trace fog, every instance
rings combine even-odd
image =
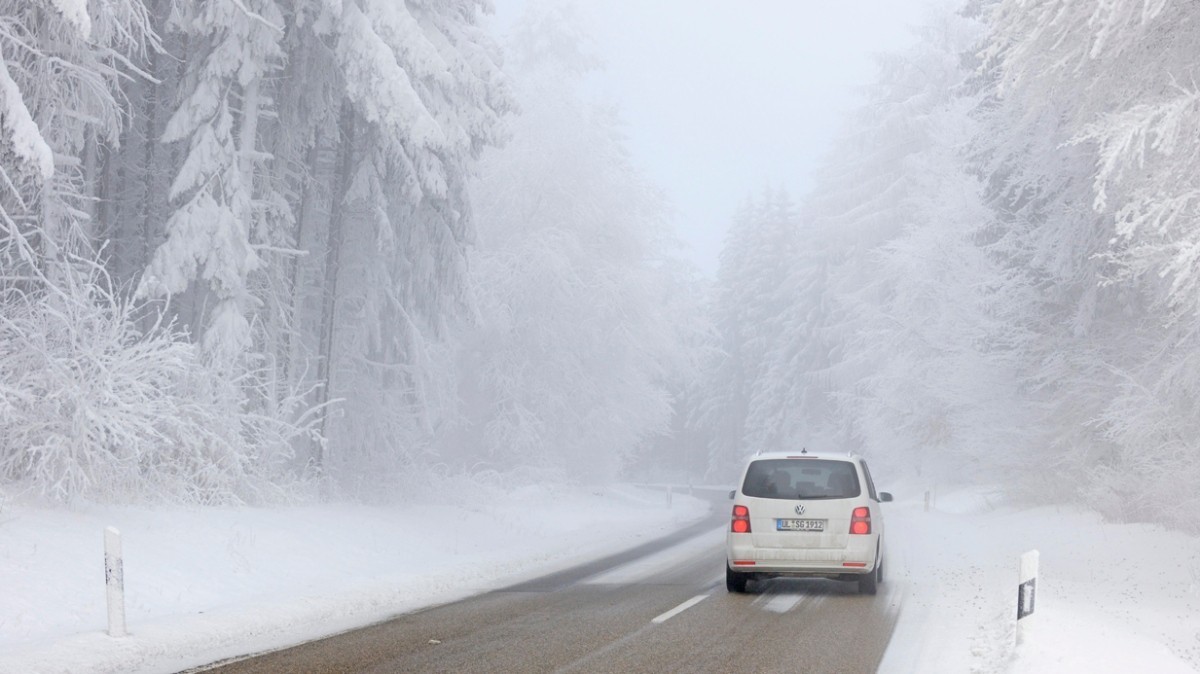
[[[1195,257],[1197,98],[1190,67],[1191,7],[1118,1],[1094,12],[1073,3],[1058,14],[1011,0],[916,2],[537,2],[461,3],[224,3],[222,12],[157,0],[55,4],[51,12],[10,0],[0,34],[4,187],[0,201],[0,485],[56,502],[265,503],[326,500],[409,501],[430,492],[431,476],[481,485],[592,484],[626,481],[726,484],[754,451],[802,446],[865,454],[885,473],[931,481],[1000,483],[1012,498],[1073,500],[1116,517],[1194,528],[1196,503],[1174,503],[1200,476],[1194,411],[1199,383]]]
[[[800,195],[811,188],[814,173],[877,72],[877,58],[913,42],[912,28],[930,11],[925,0],[823,3],[770,0],[755,2],[752,8],[722,1],[653,0],[634,3],[574,3],[584,39],[582,49],[595,56],[598,66],[580,84],[588,98],[617,107],[633,161],[670,200],[675,235],[687,246],[684,255],[709,277],[716,274],[718,256],[733,214],[746,197],[772,185]],[[498,0],[496,18],[498,32],[507,35],[524,11],[540,4],[524,0]]]
[[[264,671],[264,651],[315,672],[318,650],[332,671],[605,671],[1188,672],[1200,666],[1196,598],[1200,580],[1200,226],[1200,3],[1163,0],[647,0],[615,3],[591,0],[0,0],[0,588],[0,672],[172,671],[218,663]],[[757,452],[798,451],[863,457],[837,491],[729,492]]]

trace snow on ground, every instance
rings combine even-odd
[[[708,502],[675,493],[668,508],[666,493],[624,486],[589,490],[541,487],[466,499],[461,505],[388,507],[348,505],[255,509],[89,507],[72,511],[0,503],[0,673],[172,672],[249,652],[271,649],[377,621],[393,615],[487,591],[638,545],[704,516]],[[103,529],[114,525],[122,533],[129,637],[107,637],[103,559]]]
[[[939,496],[930,512],[924,512],[923,492],[889,506],[888,530],[890,562],[887,581],[898,585],[904,596],[899,624],[880,670],[884,673],[1062,674],[1152,672],[1159,674],[1200,671],[1200,540],[1152,525],[1105,523],[1095,514],[1072,508],[1018,509],[1006,506],[996,490],[974,489]],[[1015,646],[1015,622],[1019,555],[1034,548],[1041,552],[1035,613],[1022,624],[1022,645]]]
[[[170,672],[247,652],[276,648],[492,589],[635,546],[705,515],[708,503],[676,494],[668,509],[664,493],[619,486],[591,491],[541,487],[470,500],[459,506],[374,507],[351,505],[265,509],[160,509],[97,507],[69,511],[0,503],[0,673]],[[1063,674],[1200,672],[1200,540],[1154,526],[1105,523],[1095,514],[1068,508],[1017,509],[1006,505],[995,490],[979,489],[942,494],[927,513],[919,490],[899,486],[903,499],[887,506],[889,549],[886,592],[902,595],[901,617],[880,670],[885,674]],[[101,532],[109,524],[121,529],[124,539],[129,637],[114,640],[106,635]],[[1014,646],[1017,559],[1028,548],[1041,551],[1037,607],[1020,646]],[[644,575],[710,548],[723,534],[715,531],[607,573],[606,581]]]

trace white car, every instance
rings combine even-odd
[[[865,461],[856,455],[801,452],[759,454],[748,462],[738,488],[731,493],[733,505],[727,543],[726,588],[731,592],[744,592],[748,581],[781,576],[827,578],[857,582],[860,593],[874,594],[883,577],[884,527],[881,503],[893,500],[888,492],[877,492]]]

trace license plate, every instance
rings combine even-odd
[[[777,531],[824,531],[827,519],[777,519]]]

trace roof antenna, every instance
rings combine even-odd
[[[806,447],[802,447],[801,455],[802,454],[807,454],[807,450]]]

